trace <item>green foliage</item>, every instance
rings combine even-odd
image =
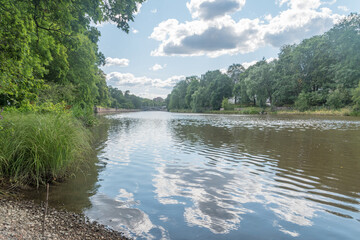
[[[76,118],[80,120],[83,124],[85,126],[91,126],[95,125],[96,121],[96,117],[94,115],[94,107],[91,105],[89,105],[84,102],[80,102],[72,106],[71,111],[72,115]]]
[[[0,122],[0,176],[8,178],[15,184],[30,184],[38,186],[54,180],[64,178],[68,174],[70,170],[79,165],[84,158],[86,152],[90,150],[90,146],[89,142],[90,138],[89,132],[83,127],[81,123],[68,114],[40,114],[30,113],[26,114],[22,113],[4,113],[3,118]]]
[[[304,111],[307,110],[311,107],[308,100],[309,96],[310,95],[303,92],[298,96],[298,97],[295,103],[295,107],[300,111]]]
[[[239,112],[241,112],[241,114],[260,114],[263,110],[262,108],[254,107],[250,107],[246,108]]]
[[[61,83],[57,84],[49,82],[45,85],[43,87],[39,92],[38,97],[38,103],[49,102],[51,102],[55,104],[58,103],[65,102],[69,104],[70,105],[71,103],[75,103],[75,85],[70,83],[66,84]]]
[[[75,105],[83,103],[92,107],[96,105],[109,106],[111,102],[104,74],[98,67],[105,63],[104,56],[99,50],[97,44],[101,33],[94,27],[90,26],[91,22],[99,23],[110,20],[117,23],[118,27],[126,32],[129,30],[128,22],[134,20],[134,14],[137,10],[138,4],[144,0],[129,0],[123,1],[117,0],[104,2],[99,0],[69,1],[40,0],[34,1],[0,0],[0,106],[13,106],[23,108],[31,108],[28,103],[32,105],[51,101],[54,105],[64,101],[69,105]]]
[[[167,106],[169,110],[180,109],[191,109],[195,112],[202,112],[205,110],[216,109],[220,109],[223,98],[227,98],[232,96],[233,83],[231,79],[226,75],[217,70],[218,71],[210,71],[203,75],[200,80],[196,77],[193,76],[179,82],[176,85],[172,91],[168,99],[169,102]]]
[[[95,121],[93,110],[94,105],[108,106],[113,103],[116,107],[139,108],[143,105],[143,99],[129,94],[117,98],[117,92],[107,88],[105,74],[98,68],[105,63],[105,57],[99,50],[97,44],[101,33],[96,28],[91,26],[91,22],[98,23],[110,20],[116,23],[121,30],[128,32],[129,28],[128,21],[133,21],[138,5],[144,0],[113,0],[109,1],[93,0],[70,1],[40,0],[31,1],[13,0],[0,0],[0,109],[5,108],[4,119],[0,119],[0,177],[6,177],[17,183],[22,184],[28,183],[38,185],[65,176],[68,170],[83,158],[83,153],[89,150],[89,136],[83,125],[93,125]]]
[[[62,102],[55,104],[51,102],[46,102],[39,104],[31,104],[28,100],[24,100],[21,104],[21,107],[9,107],[5,108],[5,112],[12,113],[46,113],[65,114],[69,114],[69,111],[66,110],[67,106],[66,106],[65,102]]]
[[[302,90],[302,83],[301,79],[298,75],[298,69],[296,66],[294,58],[294,51],[296,47],[295,45],[285,45],[280,49],[279,58],[276,63],[274,76],[276,80],[274,88],[275,90],[273,95],[274,99],[273,104],[278,106],[289,105],[293,105],[297,97]]]
[[[265,58],[254,65],[249,68],[248,72],[247,77],[244,81],[245,81],[247,91],[247,95],[254,99],[254,103],[257,103],[261,107],[265,107],[268,98],[271,104],[275,88],[274,90],[275,82],[274,74],[275,68],[275,62],[267,63]]]
[[[252,114],[250,115],[258,114],[262,114],[264,111],[264,109],[259,107],[245,107],[247,108],[243,108],[240,110],[235,110],[233,109],[221,111],[216,111],[212,110],[210,111],[206,111],[206,113],[210,113],[217,114],[221,113],[222,114]]]
[[[206,97],[206,91],[205,87],[199,87],[199,89],[195,91],[193,95],[192,94],[192,98],[191,107],[193,112],[202,112],[207,109],[206,105],[207,101]]]
[[[234,110],[234,105],[230,104],[228,98],[224,98],[222,102],[221,107],[225,109],[223,110]]]
[[[349,91],[345,89],[336,89],[336,90],[330,93],[327,98],[326,105],[334,109],[337,109],[342,108],[350,104],[351,102],[351,96]]]
[[[120,90],[116,88],[109,86],[108,91],[109,96],[111,104],[109,105],[113,108],[137,109],[140,109],[148,107],[154,107],[165,106],[165,101],[161,98],[154,99],[152,100],[139,97],[132,94],[128,91],[125,92],[125,94]]]
[[[308,93],[302,92],[298,97],[295,103],[295,107],[300,111],[303,111],[311,109],[313,107],[318,106],[322,106],[325,104],[326,100],[326,95],[318,92],[312,92]]]
[[[352,95],[352,100],[354,103],[354,112],[356,112],[360,113],[360,80],[357,88],[353,90]]]
[[[198,89],[200,84],[199,79],[195,76],[190,77],[186,78],[186,80],[188,83],[187,90],[186,88],[185,104],[187,108],[191,109],[192,96]]]

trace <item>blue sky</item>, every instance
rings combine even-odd
[[[135,21],[130,23],[131,29],[128,35],[109,23],[104,23],[98,26],[102,34],[99,45],[107,60],[107,64],[102,69],[107,75],[107,84],[124,91],[128,89],[132,93],[142,97],[153,98],[158,96],[165,97],[177,82],[187,76],[195,75],[199,76],[209,70],[224,69],[234,63],[241,63],[246,67],[263,58],[269,59],[276,58],[280,47],[285,44],[299,43],[303,39],[320,34],[330,29],[338,20],[352,12],[360,12],[360,0],[213,0],[148,0],[141,5],[135,17]]]

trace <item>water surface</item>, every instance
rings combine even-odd
[[[350,118],[328,118],[272,116],[237,116],[182,114],[159,112],[139,112],[104,116],[101,125],[95,128],[97,155],[98,160],[91,169],[64,184],[52,188],[51,197],[52,205],[62,205],[71,210],[85,213],[88,217],[138,239],[359,239],[360,232],[360,121]]]

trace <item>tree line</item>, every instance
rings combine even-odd
[[[96,105],[107,107],[130,108],[139,108],[143,105],[155,104],[149,100],[132,95],[128,91],[124,93],[118,89],[107,86],[104,72],[99,68],[105,64],[105,56],[99,51],[98,44],[100,33],[94,25],[102,22],[111,21],[115,23],[119,29],[128,32],[129,28],[128,22],[134,19],[134,14],[137,10],[137,5],[145,0],[128,0],[124,1],[116,0],[107,1],[97,0],[82,0],[78,1],[68,0],[59,1],[53,0],[0,0],[0,106],[10,106],[18,108],[25,106],[49,104],[60,104],[90,110]]]
[[[265,107],[265,105],[294,107],[301,111],[322,107],[334,109],[350,106],[356,111],[360,111],[360,19],[360,15],[353,13],[346,17],[324,34],[307,39],[298,44],[282,46],[277,59],[268,62],[264,58],[246,69],[240,64],[234,64],[228,67],[227,72],[223,73],[218,70],[214,71],[209,71],[200,77],[192,76],[178,82],[166,99],[168,110],[181,109],[190,109],[195,112],[200,112],[210,110],[219,110],[229,98],[233,98],[235,106],[254,106]]]

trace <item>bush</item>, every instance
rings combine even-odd
[[[51,102],[46,102],[39,104],[31,103],[27,100],[23,100],[20,106],[21,107],[6,107],[4,111],[9,112],[16,113],[14,112],[21,113],[49,113],[64,114],[67,112],[66,108],[67,108],[66,104],[63,102],[55,104]]]
[[[308,100],[308,94],[307,94],[303,92],[301,93],[300,93],[296,101],[295,102],[295,107],[300,111],[305,111],[309,109],[310,107]]]
[[[94,114],[94,108],[91,106],[84,103],[80,103],[73,106],[72,105],[71,111],[74,117],[75,117],[81,121],[85,126],[91,126],[96,125],[96,118]]]
[[[360,80],[359,83],[358,87],[353,90],[352,95],[352,100],[354,104],[354,112],[356,112],[360,113]]]
[[[328,95],[326,105],[334,109],[338,109],[344,107],[350,103],[351,101],[351,97],[349,91],[348,91],[344,89],[336,89],[336,90],[332,92]]]
[[[313,107],[317,106],[321,106],[325,104],[326,102],[326,95],[319,92],[311,92],[307,93],[303,92],[301,93],[300,93],[296,101],[295,102],[295,107],[300,111],[305,111],[310,109]]]
[[[260,114],[263,110],[261,108],[255,107],[249,107],[244,109],[240,112],[243,114]]]
[[[224,98],[222,101],[221,107],[225,109],[223,110],[234,110],[234,105],[230,103],[229,102],[228,98]]]
[[[13,183],[21,185],[26,184],[38,186],[57,179],[61,179],[67,176],[70,169],[74,169],[84,158],[84,153],[90,151],[90,134],[79,121],[69,114],[47,114],[25,113],[4,113],[3,118],[0,122],[0,176],[8,179]]]

